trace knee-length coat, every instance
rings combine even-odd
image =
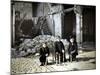
[[[46,60],[46,53],[49,57],[49,48],[47,47],[44,48],[43,46],[41,49],[40,47],[40,62],[45,62]]]

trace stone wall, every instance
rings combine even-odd
[[[20,18],[24,18],[23,17],[25,13],[26,15],[25,19],[32,19],[32,3],[22,2],[15,2],[14,5],[15,11],[19,11],[20,13]]]

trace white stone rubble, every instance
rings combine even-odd
[[[19,54],[20,56],[24,56],[28,54],[29,53],[37,53],[38,52],[40,48],[42,43],[46,42],[48,47],[52,50],[54,50],[54,43],[57,39],[58,38],[50,35],[40,35],[38,36],[34,37],[36,38],[30,39],[25,39],[19,46]],[[61,39],[61,40],[63,43],[65,47],[65,50],[67,50],[69,42],[68,44],[68,41],[65,39]],[[26,52],[24,51],[22,50],[26,50]]]

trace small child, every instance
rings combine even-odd
[[[49,50],[48,46],[44,43],[43,43],[41,48],[40,49],[40,56],[39,61],[40,59],[41,65],[40,66],[48,65],[47,64],[47,58],[49,55]]]
[[[71,62],[76,60],[76,57],[78,54],[77,42],[76,42],[74,37],[70,37],[70,38],[69,42],[70,40],[69,45],[68,51],[69,57],[69,61]]]

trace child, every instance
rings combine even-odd
[[[39,61],[40,59],[41,65],[39,66],[43,66],[46,65],[46,59],[49,55],[49,49],[45,43],[43,43],[41,48],[40,49],[40,56]]]
[[[58,61],[59,65],[61,62],[66,62],[65,53],[65,48],[63,42],[61,41],[59,36],[58,35],[57,41],[55,43],[55,52],[56,56],[55,54],[56,64]]]
[[[69,57],[69,61],[71,62],[76,60],[76,57],[78,54],[77,42],[76,42],[74,37],[70,37],[70,38],[69,42],[70,40],[69,45],[68,51]]]

